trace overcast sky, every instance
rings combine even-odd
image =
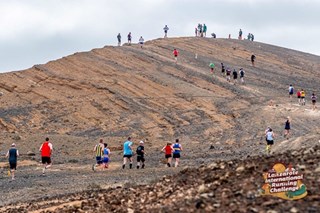
[[[199,23],[206,23],[209,33],[214,32],[220,37],[226,38],[230,32],[232,37],[236,37],[241,27],[245,36],[250,32],[255,35],[255,40],[280,46],[320,55],[320,29],[319,25],[320,17],[320,1],[314,0],[0,0],[0,72],[4,72],[25,69],[31,67],[35,64],[41,64],[77,52],[89,50],[107,45],[117,45],[116,35],[120,32],[124,41],[130,30],[133,36],[133,42],[137,42],[141,35],[147,40],[163,37],[163,28],[166,23],[170,29],[169,36],[193,36],[195,26]]]

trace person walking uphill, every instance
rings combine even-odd
[[[175,161],[175,167],[178,167],[180,156],[181,158],[180,153],[183,150],[181,144],[179,143],[179,139],[176,139],[176,140],[172,147],[174,150],[173,154],[173,158]]]
[[[255,66],[255,62],[256,56],[252,54],[251,57],[252,66],[254,67]]]
[[[139,145],[136,150],[137,158],[137,169],[141,168],[140,167],[140,160],[142,164],[141,167],[143,170],[145,166],[144,161],[145,163],[144,153],[145,155],[144,150],[144,142],[142,141],[140,141]]]
[[[284,138],[285,136],[288,140],[289,138],[290,131],[291,127],[290,122],[290,117],[287,117],[287,119],[285,123],[285,129]]]
[[[10,172],[12,180],[15,180],[15,171],[17,167],[17,159],[19,155],[19,151],[16,148],[16,147],[15,143],[13,143],[7,153],[6,156],[8,158],[9,162]]]
[[[163,27],[164,33],[165,33],[164,38],[167,38],[167,33],[169,29],[167,25],[165,25],[164,29]]]
[[[122,45],[121,44],[121,36],[119,32],[117,36],[118,42],[118,46]]]
[[[211,62],[209,65],[211,73],[212,73],[212,77],[214,77],[214,70],[215,64]]]
[[[131,137],[128,137],[127,141],[124,142],[123,149],[123,162],[122,169],[125,169],[125,166],[128,160],[129,160],[130,164],[129,163],[129,168],[132,169],[133,159],[132,160],[133,153],[132,148],[133,142],[131,142]]]
[[[316,104],[317,96],[316,98],[315,93],[312,93],[311,99],[313,107],[313,110],[317,109],[316,108]]]
[[[175,63],[177,63],[179,52],[177,49],[174,49],[173,54],[175,59]]]
[[[41,146],[39,150],[41,153],[42,162],[43,166],[42,174],[45,175],[45,173],[46,169],[50,168],[52,164],[51,156],[53,149],[52,143],[49,142],[49,138],[47,137],[45,140],[45,141]]]

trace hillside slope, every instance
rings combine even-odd
[[[139,140],[144,140],[148,154],[148,167],[156,168],[161,164],[159,151],[166,143],[180,137],[184,150],[182,165],[192,166],[209,163],[215,160],[242,158],[264,154],[264,131],[267,126],[272,126],[276,135],[274,153],[317,144],[319,139],[320,114],[318,110],[311,110],[310,97],[313,90],[320,95],[318,84],[320,77],[320,57],[313,55],[257,42],[243,40],[200,38],[179,38],[159,39],[146,42],[143,50],[138,45],[115,47],[108,46],[87,52],[77,53],[45,64],[37,65],[27,70],[2,74],[0,80],[0,104],[0,155],[4,153],[12,142],[16,143],[22,154],[21,158],[25,165],[21,182],[16,181],[12,187],[20,193],[27,193],[24,188],[33,189],[32,194],[24,199],[38,198],[37,194],[40,189],[34,186],[27,178],[35,172],[39,172],[38,157],[26,156],[27,151],[37,153],[43,138],[49,136],[54,145],[55,178],[63,180],[54,186],[47,183],[53,194],[65,193],[66,188],[72,186],[69,192],[78,192],[86,188],[95,181],[87,178],[91,175],[89,168],[93,160],[92,148],[100,137],[106,140],[114,153],[113,162],[117,170],[121,160],[121,144],[130,134],[136,145]],[[220,62],[233,69],[245,68],[246,74],[246,85],[228,83],[220,71]],[[287,90],[290,83],[297,89],[304,88],[307,94],[307,106],[298,106],[296,98],[289,100]],[[292,134],[289,140],[283,138],[284,121],[288,115],[292,120]],[[155,179],[169,172],[165,170],[155,170],[153,174],[144,176],[145,180],[139,182],[139,173],[133,174],[139,183]],[[21,197],[8,194],[0,205],[21,201]],[[175,64],[172,53],[174,47],[180,51],[179,62]],[[107,184],[126,182],[125,177],[121,177],[115,182],[112,176]],[[210,61],[217,65],[213,77],[210,72],[209,65]],[[257,58],[255,67],[251,66],[250,57],[254,53]],[[6,159],[0,157],[0,167],[5,168]],[[35,177],[35,183],[44,184],[41,178]],[[0,188],[6,191],[9,186],[1,183]],[[73,180],[66,179],[70,172],[73,176]],[[100,175],[97,180],[103,180],[104,176]],[[65,168],[73,168],[69,172]]]

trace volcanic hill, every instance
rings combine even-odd
[[[217,160],[245,159],[251,156],[264,156],[265,150],[264,131],[268,125],[272,127],[276,135],[274,154],[289,150],[311,147],[318,143],[320,130],[319,109],[312,110],[310,98],[312,91],[319,95],[320,69],[320,57],[305,53],[262,43],[243,40],[184,37],[178,38],[158,39],[146,42],[143,48],[137,45],[124,45],[120,47],[107,46],[86,52],[76,53],[48,63],[36,65],[26,70],[1,74],[0,83],[0,154],[5,154],[11,143],[15,142],[22,155],[20,159],[22,169],[15,182],[8,185],[6,176],[1,177],[0,190],[16,189],[16,193],[3,193],[0,205],[7,205],[16,202],[25,202],[44,198],[37,194],[41,189],[37,186],[40,182],[51,190],[48,197],[95,188],[96,181],[91,177],[90,164],[94,163],[92,150],[99,138],[103,138],[109,145],[114,156],[111,163],[112,174],[106,180],[106,186],[131,182],[120,170],[121,158],[121,145],[128,136],[132,136],[135,145],[144,139],[147,152],[147,168],[143,173],[144,179],[135,171],[132,176],[136,184],[144,184],[180,170],[171,171],[164,167],[160,150],[168,142],[172,142],[179,137],[184,149],[181,167],[205,165]],[[43,140],[48,136],[54,145],[54,165],[51,178],[46,182],[33,173],[40,173],[38,150]],[[232,69],[244,68],[245,72],[245,83],[230,84],[221,73],[221,62]],[[300,106],[296,98],[288,99],[288,88],[291,83],[296,90],[303,88],[306,92],[307,106]],[[292,131],[289,140],[283,137],[284,123],[289,115],[291,119]],[[180,53],[176,64],[172,53],[175,47]],[[5,159],[0,157],[0,165],[6,173]],[[212,62],[216,65],[213,76],[208,65]],[[251,64],[250,57],[253,53],[256,57],[255,67]],[[99,172],[98,179],[103,180],[105,175]],[[57,186],[49,185],[50,181],[56,182]],[[30,184],[29,178],[34,178],[34,182]],[[25,195],[23,199],[16,195]],[[73,177],[68,180],[70,173]]]

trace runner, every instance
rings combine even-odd
[[[145,166],[144,161],[145,163],[144,153],[145,155],[144,150],[144,142],[142,141],[140,141],[140,145],[138,146],[136,150],[137,158],[137,169],[141,168],[140,167],[140,160],[142,163],[141,167],[143,170]]]
[[[179,52],[178,50],[174,49],[173,54],[175,59],[175,63],[177,63]]]
[[[96,163],[92,165],[92,170],[95,171],[96,167],[98,167],[102,165],[103,164],[103,160],[102,157],[104,153],[104,148],[103,139],[100,139],[98,144],[96,144],[93,150],[94,154],[95,152],[96,159]]]
[[[239,76],[240,74],[241,83],[244,84],[245,84],[244,78],[245,72],[242,67],[241,69],[240,67]]]
[[[109,166],[109,160],[110,160],[109,156],[111,153],[109,147],[108,149],[108,144],[106,143],[104,143],[103,156],[103,168],[108,168]]]
[[[236,70],[237,69],[234,69],[233,74],[234,85],[236,85],[237,81],[238,74]]]
[[[285,123],[285,129],[284,138],[285,136],[288,140],[289,139],[290,129],[291,129],[290,124],[290,117],[287,117],[287,119]]]
[[[127,141],[125,143],[124,141],[123,150],[123,162],[122,169],[125,169],[125,166],[128,160],[130,161],[129,168],[132,169],[133,160],[132,158],[133,154],[132,149],[133,142],[131,142],[131,137],[128,137]]]
[[[164,33],[165,33],[164,38],[167,38],[167,33],[169,29],[167,25],[165,25],[164,29],[163,27]]]
[[[209,65],[211,73],[212,73],[212,77],[214,77],[213,73],[214,75],[214,70],[215,64],[211,62]]]
[[[8,173],[12,175],[11,176],[12,180],[15,180],[15,171],[17,167],[17,159],[19,155],[19,151],[16,148],[16,147],[15,143],[13,143],[7,153],[6,156],[9,160],[9,168],[10,166],[9,170],[10,172]]]
[[[298,103],[300,106],[301,102],[301,93],[299,89],[297,92]]]
[[[195,27],[195,35],[197,38],[198,34],[198,29],[199,28]]]
[[[228,67],[226,70],[226,77],[228,82],[230,82],[231,69]]]
[[[255,61],[255,57],[256,59],[255,55],[252,54],[251,57],[252,66],[255,66],[255,62],[254,64]]]
[[[41,146],[39,150],[41,152],[42,162],[43,166],[44,166],[42,171],[42,175],[45,175],[46,168],[47,169],[51,167],[51,156],[53,149],[52,143],[49,142],[49,138],[47,137],[45,140],[45,141]]]
[[[292,98],[294,92],[294,88],[293,88],[292,84],[290,84],[289,89],[289,98]]]
[[[223,63],[221,63],[221,71],[222,75],[225,75],[225,67]]]
[[[269,128],[269,130],[266,134],[267,145],[266,148],[267,154],[270,154],[271,152],[271,147],[274,143],[274,138],[275,136],[271,128]]]
[[[172,154],[175,150],[172,148],[172,144],[169,142],[164,148],[163,146],[162,152],[166,153],[165,154],[165,157],[167,161],[167,166],[170,167],[171,167]]]
[[[127,36],[128,40],[128,44],[131,45],[131,38],[132,40],[131,32],[129,32],[129,34]]]
[[[317,96],[316,98],[315,93],[312,93],[311,100],[312,100],[313,110],[317,109],[316,108],[316,104]]]
[[[173,154],[173,158],[175,161],[175,167],[178,167],[180,156],[180,152],[183,150],[181,144],[179,143],[179,139],[176,139],[176,140],[172,147],[173,147],[174,151]]]
[[[118,46],[122,45],[121,44],[121,36],[119,32],[117,36],[118,42]]]
[[[206,37],[207,27],[204,23],[203,25],[203,31],[204,37]]]
[[[300,93],[301,95],[301,105],[305,105],[305,92],[302,88]]]
[[[142,36],[141,36],[139,40],[140,47],[143,48],[144,40]]]

